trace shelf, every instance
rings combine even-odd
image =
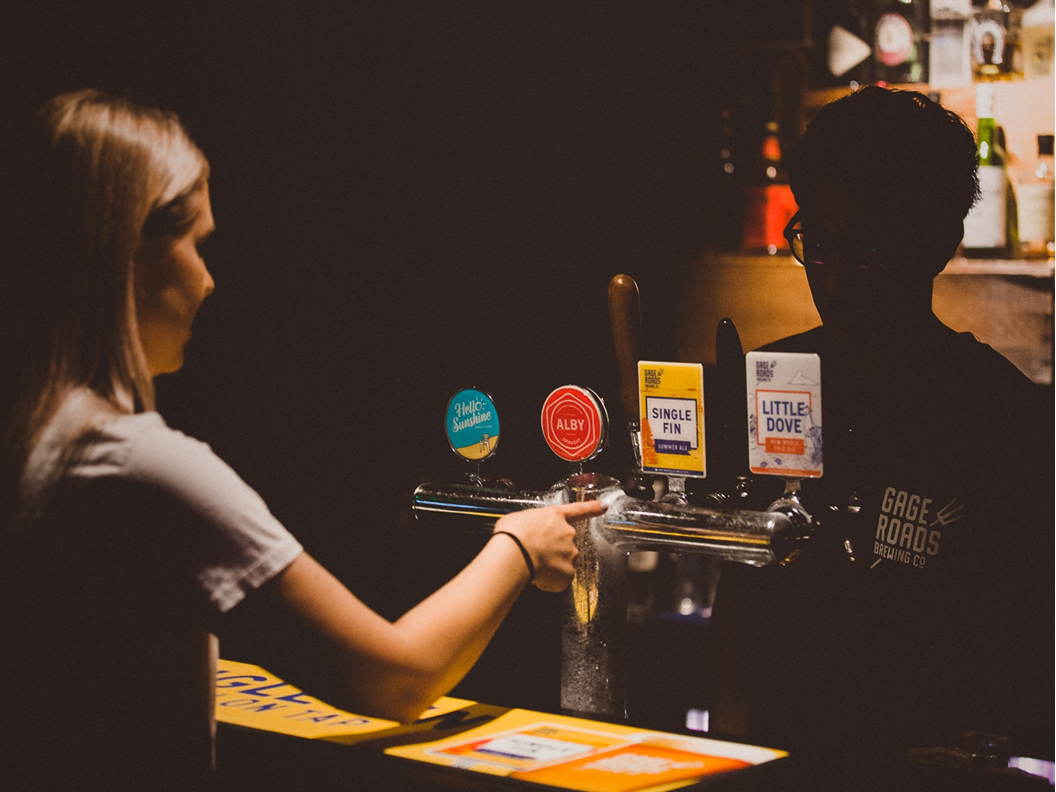
[[[714,366],[716,325],[722,317],[733,319],[746,351],[821,324],[814,306],[803,268],[788,253],[771,256],[709,251],[687,274],[682,293],[679,348],[680,360],[696,360]],[[935,280],[932,306],[939,319],[958,332],[970,332],[1008,358],[1036,383],[1053,383],[1053,260],[975,260],[956,258]]]
[[[977,259],[956,258],[949,263],[940,275],[979,275],[1022,276],[1042,278],[1054,278],[1054,259],[1047,259],[987,260]]]
[[[963,257],[958,257],[951,260],[939,275],[1020,276],[1043,278],[1054,278],[1054,259],[971,259]],[[730,252],[714,254],[723,267],[748,267],[752,268],[801,269],[801,265],[788,253],[781,253],[773,255]]]
[[[1013,170],[1022,164],[1033,162],[1037,152],[1036,138],[1038,134],[1051,134],[1055,131],[1053,119],[1056,114],[1056,84],[1053,77],[999,81],[988,83],[994,87],[994,110],[996,122],[1005,128],[1007,138],[1006,147],[1010,157],[1009,165]],[[973,130],[976,126],[975,84],[959,87],[935,88],[927,84],[902,84],[889,86],[895,88],[913,90],[923,93],[939,92],[942,105],[960,115]],[[804,93],[801,120],[801,131],[822,106],[850,93],[850,86],[809,90]]]

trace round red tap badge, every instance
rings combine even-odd
[[[605,439],[608,419],[604,405],[600,398],[589,389],[567,384],[555,390],[544,401],[541,418],[543,434],[550,448],[561,458],[571,462],[581,462],[594,456],[601,450]]]

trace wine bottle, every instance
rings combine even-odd
[[[997,126],[994,118],[993,103],[993,85],[986,83],[978,83],[976,89],[977,140],[979,161],[978,176],[981,196],[965,218],[964,225],[963,252],[966,256],[980,258],[1008,258],[1007,207],[1007,178],[1005,164],[998,146]]]
[[[1020,176],[1017,186],[1018,214],[1018,237],[1021,255],[1028,258],[1043,257],[1052,257],[1054,252],[1054,187],[1053,152],[1054,135],[1048,134],[1037,136],[1038,156],[1032,167]]]

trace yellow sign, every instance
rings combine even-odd
[[[218,721],[260,730],[276,732],[309,739],[319,739],[342,743],[354,743],[368,735],[399,728],[399,722],[362,716],[340,710],[312,697],[258,666],[221,659],[218,663],[216,686],[216,715]],[[459,710],[474,703],[467,700],[446,697],[438,700],[421,718],[427,719]]]
[[[706,473],[705,455],[703,381],[703,369],[702,364],[646,361],[638,361],[639,380],[642,471],[680,476],[704,477]]]

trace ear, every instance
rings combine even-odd
[[[928,247],[932,260],[931,269],[935,270],[931,273],[932,277],[936,276],[944,269],[946,265],[955,255],[962,240],[964,231],[963,226],[963,221],[957,220],[936,225],[931,232],[932,240]]]
[[[142,242],[132,256],[131,269],[133,296],[136,301],[142,298],[144,291],[144,273],[146,269],[146,254]]]
[[[159,256],[162,252],[162,240],[147,238],[141,235],[138,243],[132,255],[132,270],[133,284],[137,298],[142,296],[145,291],[149,289],[153,274],[157,271]]]

